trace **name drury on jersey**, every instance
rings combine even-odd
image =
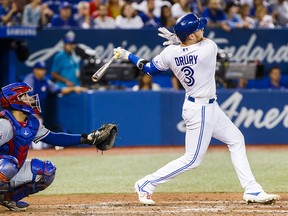
[[[175,62],[177,66],[192,65],[197,64],[198,55],[186,55],[188,56],[177,57],[173,58],[175,59]]]

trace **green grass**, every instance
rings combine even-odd
[[[78,194],[101,193],[132,193],[135,181],[156,170],[164,165],[182,155],[180,154],[164,154],[106,155],[101,156],[98,154],[94,156],[64,157],[49,157],[41,158],[51,160],[57,167],[57,172],[55,180],[51,186],[46,190],[38,194],[41,195]],[[229,152],[212,152],[208,152],[201,166],[196,169],[181,175],[157,188],[157,192],[243,192],[231,162]],[[286,151],[276,151],[249,151],[248,157],[253,172],[256,179],[263,187],[268,192],[288,192],[288,186],[287,182],[288,176],[288,159]]]

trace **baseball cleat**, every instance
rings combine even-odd
[[[1,205],[7,208],[11,211],[25,211],[29,205],[29,204],[23,201],[12,201],[0,200],[0,205]]]
[[[257,203],[268,204],[272,204],[276,202],[278,200],[280,200],[280,196],[275,194],[267,194],[266,192],[262,191],[263,192],[249,193],[244,193],[243,198],[248,204],[251,203]]]
[[[148,193],[149,192],[141,191],[141,190],[138,184],[136,182],[134,188],[134,189],[137,194],[138,194],[138,198],[141,203],[145,205],[154,205],[155,203],[152,199],[152,194]]]

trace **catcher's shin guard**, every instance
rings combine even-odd
[[[52,162],[48,161],[42,161],[38,159],[32,159],[31,162],[31,168],[33,175],[32,182],[27,183],[19,186],[15,188],[12,188],[7,192],[4,194],[5,200],[18,201],[32,194],[34,194],[47,188],[54,180],[55,176],[56,168]]]
[[[8,155],[0,155],[0,190],[7,190],[9,187],[9,181],[18,173],[19,169],[19,165],[18,161],[15,157]]]

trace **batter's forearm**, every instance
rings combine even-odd
[[[155,66],[151,60],[150,62],[144,59],[141,59],[132,53],[130,53],[128,57],[128,59],[142,71],[147,74],[154,75],[152,74],[158,73],[163,71],[158,70]]]

